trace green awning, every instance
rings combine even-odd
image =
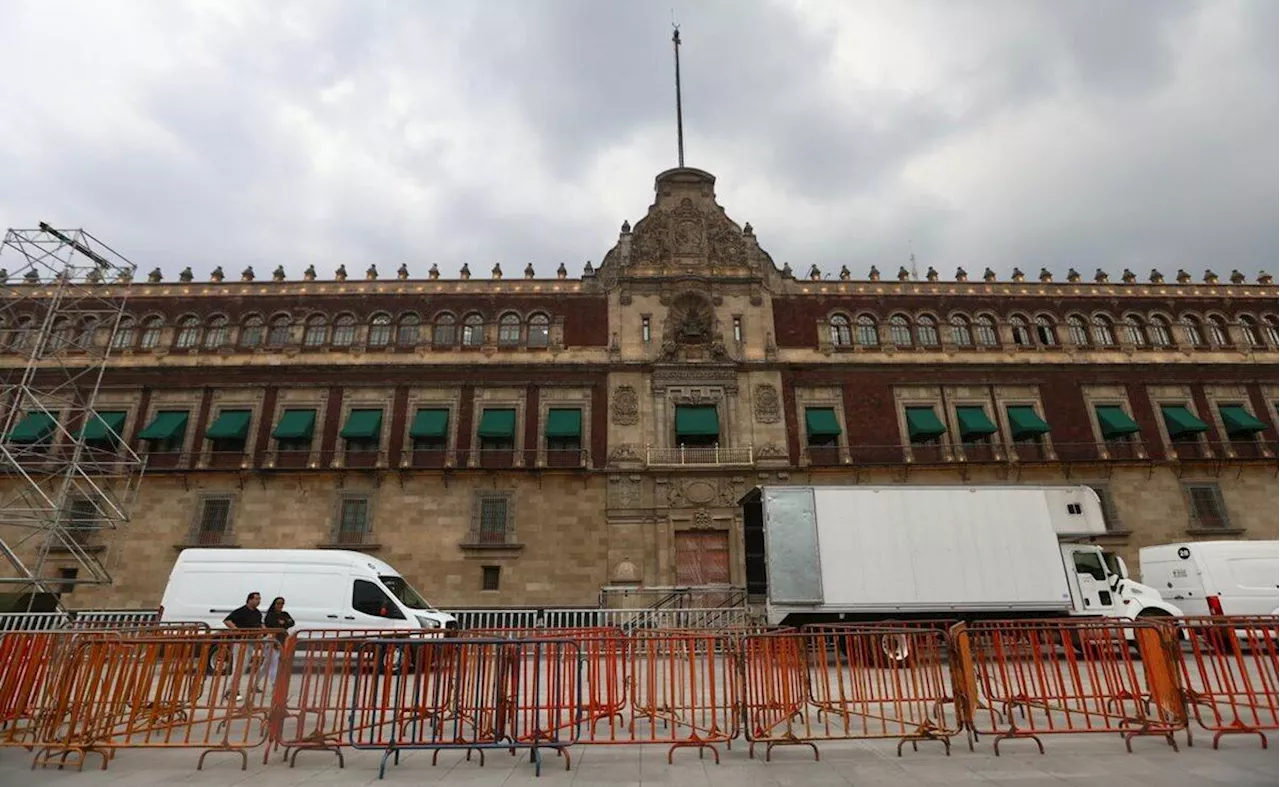
[[[545,429],[545,436],[549,438],[577,438],[581,436],[581,426],[582,414],[580,409],[549,409]]]
[[[1050,426],[1039,416],[1034,407],[1025,405],[1006,407],[1012,440],[1017,441],[1036,437],[1050,432]]]
[[[477,433],[478,437],[482,438],[505,439],[514,439],[516,423],[516,411],[512,409],[487,409],[483,411]]]
[[[1170,437],[1178,437],[1190,434],[1197,434],[1207,431],[1208,425],[1199,419],[1183,406],[1166,406],[1161,407],[1164,420]]]
[[[313,435],[316,417],[316,410],[291,409],[284,411],[273,432],[273,437],[278,440],[293,441],[310,440]]]
[[[52,415],[42,412],[29,412],[24,417],[11,431],[7,437],[10,443],[24,444],[38,443],[48,437],[56,427],[57,421]]]
[[[960,435],[962,439],[987,436],[995,433],[999,430],[987,415],[984,408],[980,406],[961,406],[956,408],[956,412]]]
[[[227,410],[222,412],[208,428],[205,435],[207,440],[247,440],[252,414],[251,410]]]
[[[675,430],[678,437],[708,436],[719,436],[718,414],[715,406],[676,406]]]
[[[380,439],[381,427],[383,412],[379,409],[361,409],[351,411],[345,425],[340,433],[340,437],[346,440],[365,441],[375,441]]]
[[[1251,435],[1265,430],[1267,425],[1239,405],[1222,405],[1219,409],[1227,434],[1232,436],[1239,435]]]
[[[1099,405],[1095,410],[1103,438],[1109,440],[1130,435],[1139,432],[1140,428],[1120,406],[1114,405]]]
[[[139,435],[139,439],[159,441],[179,439],[185,432],[188,418],[188,411],[163,411],[158,413],[154,419]]]
[[[418,409],[411,424],[409,434],[412,439],[436,439],[447,438],[448,433],[449,415],[448,409]]]
[[[127,417],[127,413],[123,411],[113,411],[109,412],[100,412],[90,419],[87,425],[82,428],[80,436],[86,441],[93,442],[100,442],[117,439],[117,437],[123,437],[123,431]]]
[[[946,428],[938,418],[932,407],[907,407],[906,414],[909,436],[912,441],[935,438],[946,433]]]
[[[806,430],[808,437],[827,437],[840,436],[841,430],[834,408],[806,408],[805,413]]]

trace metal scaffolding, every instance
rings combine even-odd
[[[145,466],[120,432],[123,418],[98,412],[96,405],[109,358],[121,330],[132,330],[122,320],[135,265],[83,230],[57,230],[42,222],[37,230],[8,230],[0,247],[0,556],[0,592],[58,593],[74,584],[109,584],[118,555],[115,535],[128,522]]]

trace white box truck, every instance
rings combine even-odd
[[[1110,572],[1100,548],[1087,540],[1106,531],[1097,494],[1087,486],[764,486],[742,498],[748,596],[764,601],[770,624],[788,624],[951,618],[964,620],[1078,615],[1126,618],[1182,614],[1178,608],[1161,600],[1159,593]]]
[[[1214,541],[1186,542],[1143,547],[1139,551],[1140,574],[1143,583],[1157,590],[1165,600],[1175,603],[1189,615],[1276,615],[1280,606],[1280,541]]]
[[[204,622],[215,628],[223,628],[223,620],[253,592],[262,594],[261,610],[265,613],[275,597],[285,597],[287,610],[297,623],[293,631],[324,629],[363,629],[386,628],[423,629],[456,628],[455,618],[432,607],[392,566],[374,557],[355,551],[327,550],[192,548],[181,551],[171,573],[162,601],[161,620]]]

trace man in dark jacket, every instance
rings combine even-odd
[[[222,622],[230,629],[250,629],[263,627],[263,614],[259,609],[261,598],[260,593],[252,592],[247,597],[245,605],[232,611]]]
[[[263,615],[259,609],[261,596],[259,592],[250,592],[244,605],[236,609],[224,618],[224,624],[229,630],[258,629],[263,628]],[[233,685],[228,687],[223,699],[228,699],[234,694],[237,703],[243,699],[240,690],[240,671],[235,669],[237,662],[244,662],[246,672],[252,671],[249,646],[237,643],[232,650],[232,668],[235,672],[232,679]]]

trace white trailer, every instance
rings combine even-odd
[[[1083,542],[1106,531],[1098,496],[1088,486],[858,486],[769,486],[757,488],[742,499],[748,594],[764,600],[770,624],[939,618],[964,619],[1090,615],[1134,618],[1144,614],[1181,614],[1156,594],[1109,572],[1099,546]]]

